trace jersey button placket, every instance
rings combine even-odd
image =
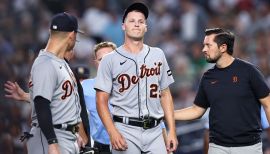
[[[140,99],[141,103],[142,111],[143,115],[147,115],[148,113],[146,106],[146,80],[145,78],[141,78],[140,81],[140,95],[141,101]]]

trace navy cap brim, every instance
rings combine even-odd
[[[138,3],[134,3],[129,6],[125,11],[122,19],[122,22],[123,24],[128,13],[133,11],[135,10],[140,12],[144,14],[146,20],[148,17],[149,11],[147,6],[145,4],[137,2]]]
[[[76,32],[81,34],[85,34],[85,32],[78,29]]]

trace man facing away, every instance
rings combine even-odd
[[[64,59],[65,53],[73,50],[76,40],[76,35],[78,31],[78,26],[77,19],[73,16],[67,13],[59,13],[52,17],[50,29],[50,37],[45,49],[40,51],[39,55],[35,60],[31,70],[29,83],[30,99],[32,110],[32,128],[30,133],[34,135],[27,141],[28,152],[31,153],[36,154],[40,153],[45,154],[45,153],[54,154],[58,153],[73,154],[79,153],[79,146],[77,140],[78,125],[81,121],[80,114],[81,110],[76,80],[69,66]]]
[[[262,131],[261,125],[260,108],[262,104],[269,122],[270,118],[270,102],[269,89],[264,80],[262,73],[253,65],[247,62],[232,56],[235,37],[233,33],[219,28],[205,29],[204,47],[202,51],[208,63],[215,63],[214,67],[205,72],[200,82],[199,89],[194,101],[194,105],[188,108],[176,111],[175,112],[175,120],[191,120],[199,118],[203,115],[208,107],[210,108],[209,117],[209,139],[210,141],[208,154],[257,154],[262,153],[261,133]]]
[[[164,115],[169,128],[166,146],[169,152],[176,149],[178,142],[176,136],[173,109],[173,102],[170,91],[169,86],[174,81],[162,49],[151,47],[143,43],[144,34],[147,31],[146,20],[148,16],[148,8],[142,3],[134,3],[125,10],[123,17],[123,23],[122,28],[125,33],[125,40],[124,44],[111,53],[105,56],[102,60],[99,66],[95,84],[98,113],[110,137],[112,148],[112,153],[130,154],[131,153],[135,154],[148,153],[162,154],[167,153],[160,125]],[[112,118],[108,106],[109,97],[110,102],[113,107],[112,112]]]

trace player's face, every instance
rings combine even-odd
[[[124,23],[123,22],[122,28],[125,32],[125,36],[132,39],[137,41],[141,41],[143,39],[144,35],[147,30],[147,27],[145,17],[143,13],[135,11],[133,11],[128,13]]]
[[[219,48],[216,42],[214,42],[215,34],[210,35],[206,36],[205,36],[203,45],[205,46],[203,47],[202,52],[203,52],[207,62],[211,63],[215,63],[221,58],[222,54],[222,53]]]
[[[95,65],[97,69],[98,67],[100,62],[104,56],[113,51],[113,48],[109,47],[102,47],[104,48],[100,48],[96,53]]]

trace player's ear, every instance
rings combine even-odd
[[[68,36],[70,40],[74,40],[75,39],[76,41],[76,32],[73,31],[69,33]]]
[[[219,48],[220,48],[221,52],[226,52],[227,50],[227,45],[226,44],[222,44]]]
[[[125,31],[125,25],[126,24],[122,23],[122,30]]]

